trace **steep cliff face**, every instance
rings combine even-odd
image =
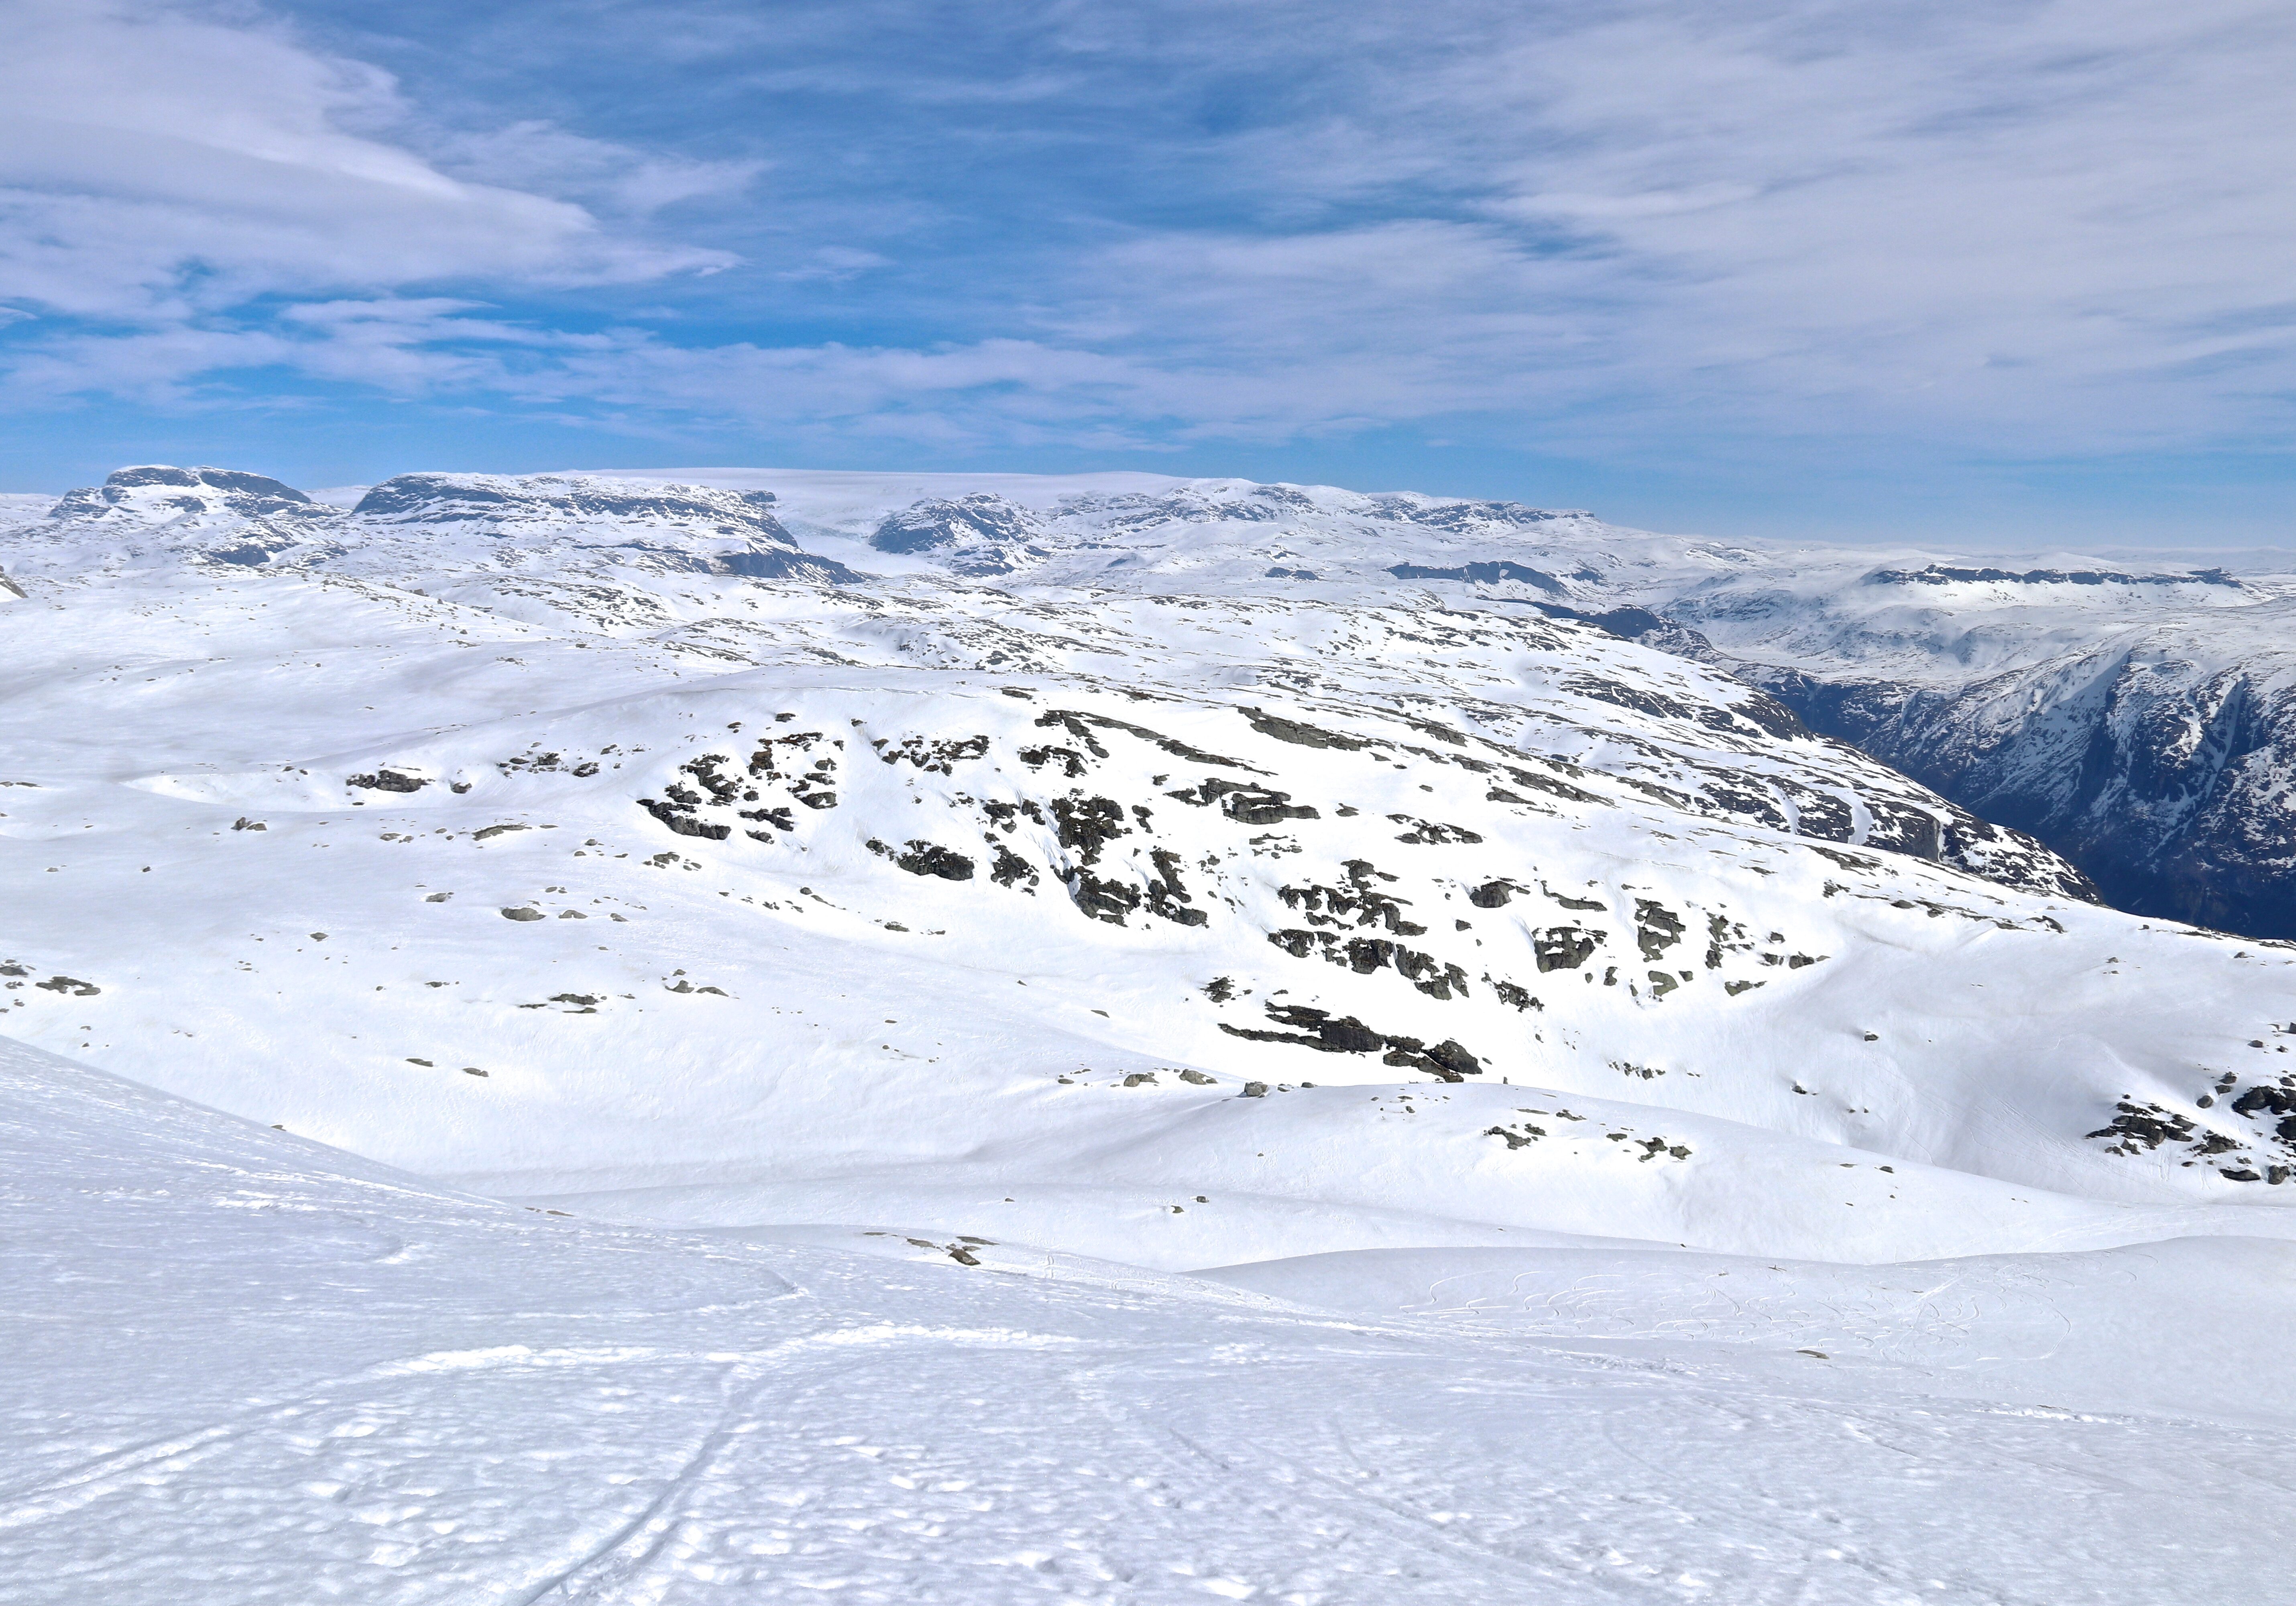
[[[2296,754],[2296,655],[2267,646],[2227,662],[2221,644],[2204,656],[2177,652],[2157,638],[2077,655],[1949,692],[1883,681],[1829,680],[1751,664],[1747,672],[1821,730],[1852,743],[1988,818],[2035,835],[2080,864],[2109,902],[2128,910],[2259,936],[2296,937],[2296,814],[2291,811]]]
[[[1882,571],[1801,591],[1711,587],[1675,600],[1666,611],[1708,638],[1719,660],[1794,709],[1812,728],[1853,744],[1986,818],[2035,835],[2073,860],[2117,907],[2258,936],[2296,935],[2296,599],[2270,575],[2241,581],[2215,567],[2170,575],[2140,571],[1952,571],[1935,565],[1915,575],[1923,601],[1906,603],[1906,573]]]

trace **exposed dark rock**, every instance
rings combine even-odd
[[[1553,575],[1508,560],[1471,563],[1450,567],[1436,567],[1404,563],[1390,566],[1387,572],[1404,580],[1443,580],[1486,584],[1511,582],[1529,584],[1539,589],[1561,596],[1567,589],[1563,583]]]
[[[1560,969],[1575,969],[1584,963],[1606,938],[1606,933],[1573,927],[1553,927],[1531,933],[1535,959],[1539,972],[1546,973]]]
[[[1057,728],[1064,729],[1085,747],[1095,758],[1106,759],[1110,753],[1093,733],[1092,722],[1083,714],[1068,711],[1054,710],[1041,714],[1033,723],[1039,728]]]
[[[1327,730],[1256,708],[1249,707],[1242,710],[1252,729],[1262,735],[1290,743],[1313,748],[1357,751],[1372,745],[1368,740]]]
[[[2296,1089],[2269,1085],[2255,1085],[2242,1092],[2231,1106],[2234,1113],[2246,1116],[2266,1113],[2279,1116],[2296,1114]]]
[[[1479,501],[1427,502],[1403,495],[1372,497],[1371,502],[1379,517],[1462,533],[1522,528],[1582,515],[1572,512],[1542,509],[1514,502]]]
[[[1443,1001],[1469,995],[1466,975],[1460,967],[1386,939],[1352,936],[1343,942],[1330,932],[1283,929],[1269,933],[1269,942],[1297,959],[1318,955],[1327,962],[1365,976],[1390,967],[1406,977],[1420,992]]]
[[[1380,1033],[1352,1016],[1333,1018],[1329,1011],[1306,1006],[1270,1004],[1266,1010],[1269,1018],[1290,1032],[1241,1028],[1221,1023],[1220,1029],[1229,1034],[1255,1041],[1283,1042],[1335,1053],[1383,1053],[1382,1064],[1423,1070],[1447,1083],[1481,1073],[1481,1060],[1453,1039],[1429,1048],[1418,1039]]]
[[[1040,879],[1033,866],[1002,843],[993,843],[994,856],[989,878],[1003,886],[1013,887],[1024,882],[1032,890]]]
[[[430,783],[427,778],[413,776],[385,769],[371,774],[351,776],[347,778],[347,786],[356,788],[381,790],[411,795]]]
[[[1396,839],[1406,844],[1436,845],[1459,843],[1478,844],[1484,840],[1480,835],[1466,828],[1433,822],[1402,814],[1391,814],[1387,817],[1393,822],[1408,826],[1409,829]]]
[[[849,584],[861,578],[839,564],[804,553],[772,514],[773,493],[675,484],[634,483],[579,476],[536,475],[512,478],[443,474],[416,474],[394,477],[369,490],[353,512],[362,518],[383,523],[469,523],[506,537],[555,529],[572,532],[576,540],[589,523],[669,529],[693,539],[736,539],[740,545],[704,555],[658,539],[624,535],[610,549],[644,567]]]
[[[1070,895],[1078,908],[1090,917],[1120,926],[1126,924],[1124,916],[1139,909],[1143,898],[1139,888],[1128,883],[1103,880],[1080,869],[1074,871],[1069,882]]]
[[[2104,1127],[2085,1134],[2089,1139],[2112,1139],[2122,1152],[2133,1154],[2139,1144],[2145,1149],[2156,1149],[2163,1142],[2189,1141],[2196,1128],[2191,1118],[2152,1103],[2139,1105],[2126,1098],[2116,1103],[2117,1116]]]
[[[1107,751],[1092,739],[1088,728],[1119,730],[1147,742],[1162,751],[1191,762],[1211,764],[1259,773],[1253,766],[1205,751],[1140,725],[1087,712],[1054,710],[1034,721],[1042,728],[1060,723],[1086,742],[1095,756],[1107,757]]]
[[[641,798],[638,803],[675,833],[693,837],[712,840],[724,840],[731,835],[731,826],[701,819],[688,811],[693,805]]]
[[[857,584],[865,578],[834,561],[796,551],[753,545],[716,554],[712,566],[717,572],[756,579],[805,581],[839,584]]]
[[[1290,819],[1316,819],[1321,817],[1314,806],[1291,804],[1289,793],[1252,787],[1229,787],[1221,807],[1227,817],[1240,824],[1263,826],[1276,824]],[[1206,791],[1216,783],[1205,782]]]
[[[1372,884],[1374,877],[1382,876],[1366,860],[1346,862],[1350,885],[1344,890],[1314,884],[1282,886],[1278,894],[1288,907],[1302,910],[1311,926],[1359,928],[1380,925],[1397,936],[1423,935],[1427,927],[1403,916],[1404,903]]]
[[[1151,912],[1185,927],[1207,927],[1210,918],[1207,911],[1191,907],[1193,897],[1185,886],[1180,875],[1181,861],[1177,853],[1159,847],[1149,853],[1158,877],[1150,883],[1147,896]]]
[[[1597,795],[1548,775],[1511,765],[1505,767],[1505,773],[1517,785],[1573,803],[1595,804],[1603,802]],[[1564,762],[1551,760],[1547,762],[1559,764]]]
[[[340,518],[340,510],[313,503],[306,494],[275,479],[253,474],[204,466],[187,469],[166,465],[137,465],[113,471],[102,487],[76,490],[61,498],[46,516],[52,520],[74,521],[102,516],[128,499],[127,492],[144,488],[169,488],[185,493],[171,502],[184,512],[220,512],[256,520],[283,516],[316,521]]]
[[[989,739],[983,734],[958,739],[934,740],[912,734],[895,745],[882,740],[873,744],[882,762],[890,765],[906,762],[924,771],[950,775],[955,763],[985,757]]]
[[[1039,769],[1057,762],[1067,778],[1078,778],[1086,773],[1087,767],[1083,756],[1071,748],[1057,745],[1039,745],[1021,748],[1017,755],[1031,768]]]
[[[906,844],[906,851],[893,860],[898,867],[914,875],[933,877],[951,881],[965,881],[973,878],[975,865],[970,857],[922,840],[911,840]]]
[[[1647,961],[1660,959],[1667,950],[1681,941],[1685,929],[1680,918],[1654,902],[1639,899],[1636,902],[1636,936],[1642,957]]]
[[[1054,819],[1060,844],[1077,852],[1085,865],[1096,864],[1106,844],[1131,832],[1122,823],[1126,811],[1112,799],[1074,795],[1048,800],[1048,806]]]

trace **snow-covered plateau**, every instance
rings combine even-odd
[[[515,478],[426,474],[311,496],[252,474],[144,466],[54,502],[0,507],[0,848],[11,895],[0,943],[0,1182],[9,1203],[0,1599],[45,1602],[1580,1601],[2118,1602],[2289,1600],[2296,1209],[2296,949],[2288,945],[2290,673],[2275,627],[2296,588],[2270,566],[1808,550],[1657,537],[1519,505],[1129,474],[1053,479],[722,470]],[[2132,860],[2251,912],[2131,894]]]

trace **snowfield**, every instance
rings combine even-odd
[[[253,474],[145,467],[0,530],[0,847],[13,894],[1,955],[9,1108],[12,1402],[0,1572],[35,1601],[1199,1600],[2181,1601],[2269,1597],[2292,1525],[2276,1484],[2292,1402],[2277,1352],[2296,1286],[2296,949],[2112,910],[2068,860],[1803,725],[1710,600],[1775,581],[1783,559],[1506,505],[1129,475],[1062,482],[698,471],[671,477],[414,475],[316,499]],[[1901,582],[1948,613],[1956,581],[1810,582],[1813,616]],[[1979,581],[2156,599],[2262,583]]]
[[[0,1059],[10,1446],[0,1484],[0,1556],[12,1601],[83,1603],[885,1601],[905,1602],[1608,1601],[2152,1602],[2284,1599],[2284,1470],[2296,1440],[2283,1348],[2296,1302],[2296,1247],[2240,1237],[1867,1268],[1582,1245],[1344,1252],[1184,1277],[911,1232],[662,1233],[482,1202],[23,1048]]]

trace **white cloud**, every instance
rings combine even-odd
[[[813,130],[814,224],[752,207],[785,293],[840,297],[839,314],[924,332],[881,344],[733,342],[699,350],[627,328],[579,334],[532,327],[493,308],[535,284],[637,282],[728,259],[656,240],[645,219],[679,203],[745,204],[759,165],[660,157],[534,119],[448,136],[414,116],[388,77],[314,49],[281,28],[116,0],[0,0],[0,294],[24,310],[131,322],[132,337],[61,328],[14,371],[18,391],[196,398],[209,376],[257,367],[576,415],[738,421],[841,439],[891,433],[948,447],[1260,440],[1480,413],[1517,441],[1822,441],[1859,435],[2036,454],[2284,439],[2296,379],[2296,219],[2284,85],[2296,78],[2296,13],[2262,0],[1623,0],[1570,6],[1488,0],[1043,8],[1021,19],[1042,49],[1013,63],[865,52],[813,59],[746,6],[727,13],[775,94],[828,83],[869,103],[927,108],[881,146]],[[945,128],[980,170],[906,188],[897,165]],[[1090,179],[1062,190],[1059,162],[1094,142]],[[1237,115],[1160,114],[1158,98],[1238,107]],[[679,325],[756,320],[757,305],[726,303]],[[1000,183],[1032,196],[1000,216],[985,199]],[[886,31],[865,6],[846,25],[856,37]]]
[[[37,313],[168,323],[264,295],[504,277],[556,283],[628,281],[729,262],[725,253],[650,243],[604,228],[587,209],[556,196],[457,177],[376,133],[405,119],[393,83],[377,70],[313,51],[276,24],[214,21],[191,11],[132,0],[4,0],[0,20],[0,297]],[[727,175],[635,161],[605,178],[634,211],[726,180]],[[601,146],[584,152],[594,178],[610,165]]]
[[[873,251],[848,247],[826,246],[816,249],[802,265],[781,272],[775,276],[789,283],[816,280],[841,284],[873,268],[890,266],[892,259]]]
[[[524,120],[498,130],[462,134],[439,143],[433,152],[445,167],[492,184],[578,198],[608,213],[644,218],[670,205],[707,197],[736,195],[767,169],[762,161],[700,161],[647,154],[627,146],[580,136],[542,120]]]
[[[2296,377],[2296,302],[2285,270],[2296,250],[2296,148],[2284,107],[2296,72],[2296,12],[2258,0],[1846,6],[1816,0],[1712,5],[1669,0],[1573,13],[1459,6],[1351,79],[1342,136],[1323,123],[1250,136],[1262,171],[1299,196],[1362,207],[1368,182],[1398,210],[1492,221],[1506,232],[1459,230],[1439,292],[1364,260],[1363,229],[1235,237],[1223,254],[1193,237],[1138,242],[1126,257],[1171,251],[1187,266],[1154,300],[1215,329],[1301,330],[1291,348],[1313,365],[1316,326],[1381,331],[1392,347],[1398,408],[1433,401],[1408,353],[1481,342],[1483,396],[1497,406],[1576,399],[1603,389],[1660,416],[1725,407],[1740,425],[1812,431],[1898,430],[2046,450],[2194,440],[2280,428]],[[1437,390],[1464,408],[1478,404],[1472,361]],[[1267,264],[1322,251],[1332,270],[1269,276]]]

